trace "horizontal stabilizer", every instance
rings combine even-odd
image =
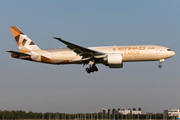
[[[19,55],[20,56],[31,56],[31,55],[19,52],[15,51],[8,50],[5,52],[7,52]]]

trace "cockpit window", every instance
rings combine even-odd
[[[167,51],[173,51],[171,49],[167,49]]]

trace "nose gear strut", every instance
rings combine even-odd
[[[164,59],[160,59],[159,62],[159,66],[157,67],[162,68],[162,65],[161,65],[163,61],[166,61]]]

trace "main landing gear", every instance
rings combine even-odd
[[[85,69],[87,73],[89,73],[90,75],[90,73],[95,71],[96,73],[98,70],[98,69],[95,65],[95,59],[90,59],[89,63],[87,63],[91,66],[90,67]]]
[[[161,65],[163,61],[164,61],[166,60],[163,59],[159,60],[159,66],[157,67],[162,68],[162,65]]]
[[[91,68],[91,65],[90,67],[85,69],[87,72],[87,73],[91,74],[89,73],[96,71],[97,73],[98,69],[94,64]]]

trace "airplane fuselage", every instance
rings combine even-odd
[[[175,53],[168,48],[166,47],[154,45],[134,45],[132,46],[117,46],[99,47],[87,47],[90,49],[97,51],[108,54],[115,53],[121,53],[123,56],[122,61],[125,62],[147,61],[156,61],[162,59],[166,59],[173,56]],[[31,59],[28,59],[33,61],[40,62],[54,64],[82,64],[81,59],[82,61],[82,56],[79,56],[74,52],[68,48],[60,48],[56,49],[43,49],[35,51],[33,52],[37,54],[32,54]],[[37,57],[39,55],[40,55],[50,59],[49,61],[47,60],[42,60],[39,56],[38,60]],[[101,61],[97,62],[95,63],[100,63],[104,62],[100,60]],[[27,57],[20,57],[22,59]],[[29,54],[31,54],[30,52]]]

